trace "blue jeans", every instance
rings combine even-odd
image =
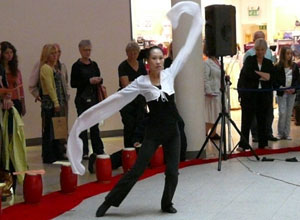
[[[295,101],[296,94],[288,94],[284,93],[283,96],[277,96],[278,103],[279,109],[278,131],[278,136],[281,137],[288,137],[290,133],[290,125],[291,117]]]

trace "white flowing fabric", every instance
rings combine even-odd
[[[81,132],[106,119],[116,113],[135,98],[139,94],[145,96],[147,102],[153,100],[158,100],[160,95],[164,101],[167,101],[164,92],[170,95],[174,93],[174,80],[179,71],[182,69],[194,47],[202,31],[202,22],[201,11],[199,5],[190,1],[183,2],[180,2],[173,6],[167,15],[172,24],[173,28],[177,27],[180,16],[184,13],[186,13],[193,16],[193,21],[185,44],[179,52],[170,68],[161,71],[161,90],[151,84],[149,76],[140,76],[129,85],[127,87],[112,95],[100,103],[87,110],[77,118],[73,126],[69,135],[67,149],[67,155],[71,164],[73,173],[83,175],[85,171],[85,167],[82,165],[83,145],[82,141],[79,137]]]

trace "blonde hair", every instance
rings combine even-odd
[[[131,51],[129,50],[134,50],[140,52],[140,48],[138,44],[134,41],[132,41],[128,43],[125,50],[127,51],[125,52]]]
[[[255,42],[254,48],[256,49],[261,48],[265,49],[266,51],[268,47],[267,45],[267,42],[262,38],[258,38]]]
[[[53,44],[46,44],[45,46],[44,44],[42,51],[40,59],[40,67],[46,63],[47,63],[49,57],[52,52],[57,50],[56,46]]]

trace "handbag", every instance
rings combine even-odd
[[[0,181],[1,183],[5,183],[5,185],[2,189],[2,196],[4,197],[8,197],[12,195],[11,191],[10,190],[13,184],[13,179],[11,173],[5,170],[1,169],[0,170]]]
[[[60,116],[58,117],[52,117],[53,128],[54,134],[54,139],[58,140],[59,139],[67,139],[68,133],[67,118],[64,116]]]
[[[107,92],[106,88],[103,84],[99,84],[97,85],[98,101],[100,102],[104,100],[106,97],[107,99]]]

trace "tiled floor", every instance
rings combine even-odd
[[[49,165],[47,164],[43,164],[40,156],[41,154],[41,146],[35,146],[33,147],[28,147],[28,152],[27,152],[30,169],[45,169],[46,173],[43,177],[43,193],[46,194],[50,192],[60,190],[59,180],[60,166],[53,164]],[[214,194],[218,197],[219,194],[207,188],[201,188],[201,183],[194,182],[195,185],[199,190],[199,199],[202,205],[198,208],[205,211],[204,206],[213,205],[217,209],[221,207],[225,207],[228,201],[226,199],[220,203],[212,201],[208,201],[208,205],[204,202],[209,193]],[[300,146],[300,127],[296,126],[292,123],[291,135],[294,140],[288,141],[269,142],[269,146],[275,149],[278,148]],[[113,138],[104,138],[103,140],[107,154],[110,154],[122,148],[123,138],[121,137],[115,137]],[[242,176],[244,175],[238,173],[233,177],[226,177],[225,173],[229,172],[222,168],[222,172],[217,175],[225,176],[221,180],[227,182],[228,185],[233,184],[238,186],[241,185],[245,186],[245,182],[238,182],[243,180],[249,185],[247,181],[247,177]],[[23,193],[22,186],[18,184],[16,195],[1,204],[4,208],[15,203],[23,201]],[[252,186],[260,189],[256,197],[249,192],[249,198],[254,198],[250,201],[254,202],[257,200],[264,194],[263,189],[267,188],[270,180],[263,181],[261,182],[253,180],[256,186]],[[227,209],[223,209],[224,213],[220,213],[219,218],[213,213],[215,217],[211,219],[221,219],[222,214],[227,215],[231,208],[236,206],[241,212],[245,211],[246,207],[238,207],[243,205],[243,199],[241,196],[241,201],[235,200],[235,206],[230,205]],[[79,176],[79,184],[82,184],[96,180],[95,174],[89,174],[87,171],[84,176]],[[231,194],[237,193],[241,190],[247,190],[247,187],[239,188],[234,187],[227,191],[228,189],[225,185],[223,189],[221,188],[222,193]],[[230,168],[231,172],[235,173],[235,169],[240,169],[240,163],[232,162],[224,162],[225,166]],[[209,144],[206,149],[207,155],[209,157],[217,157],[217,150]],[[232,118],[239,127],[240,125],[240,111],[231,111]],[[206,170],[201,168],[203,172],[198,174],[205,177],[209,182],[211,169]],[[233,147],[238,142],[239,136],[234,131],[231,138]],[[277,109],[274,113],[275,117],[273,125],[274,135],[276,135],[277,117]],[[263,200],[267,203],[276,203],[276,194],[273,199],[267,200]],[[208,167],[213,167],[214,172],[216,169],[216,164],[208,165]],[[122,171],[120,167],[119,169],[114,171],[115,173],[119,173]],[[298,189],[294,189],[294,191],[300,195],[300,191]],[[297,197],[293,196],[289,200],[297,199]],[[182,182],[180,187],[184,187],[184,183]],[[270,166],[266,166],[261,169],[266,169]],[[252,147],[257,148],[256,143]],[[206,194],[204,198],[201,193]],[[283,173],[288,173],[281,169]],[[182,176],[185,171],[181,171]],[[289,188],[287,193],[291,193]],[[247,197],[247,192],[243,196]],[[187,219],[185,218],[176,218],[179,219]],[[85,165],[88,161],[84,161]],[[235,167],[237,163],[239,167]],[[152,188],[148,183],[148,187]],[[251,210],[247,211],[251,214]],[[234,218],[226,218],[229,219],[236,219]],[[281,189],[278,185],[278,189]],[[282,190],[285,190],[284,186]],[[154,219],[160,219],[159,217]],[[270,168],[273,169],[272,165]]]
[[[221,172],[216,171],[216,163],[187,167],[180,170],[179,183],[173,201],[175,206],[178,210],[177,215],[160,213],[160,201],[163,189],[164,177],[162,173],[145,180],[138,182],[119,208],[111,207],[102,219],[113,220],[123,219],[140,220],[231,220],[300,220],[300,214],[299,210],[300,202],[300,191],[299,186],[293,184],[298,184],[300,180],[299,171],[299,163],[290,163],[278,160],[272,162],[259,162],[245,158],[227,160],[223,163]],[[79,205],[73,209],[56,218],[61,220],[74,219],[95,219],[95,212],[107,193],[104,193],[85,200]],[[295,156],[300,158],[300,152],[274,155],[271,157],[283,160]],[[289,182],[285,183],[281,181],[265,177],[261,175],[265,175]],[[250,167],[250,172],[245,166]]]

